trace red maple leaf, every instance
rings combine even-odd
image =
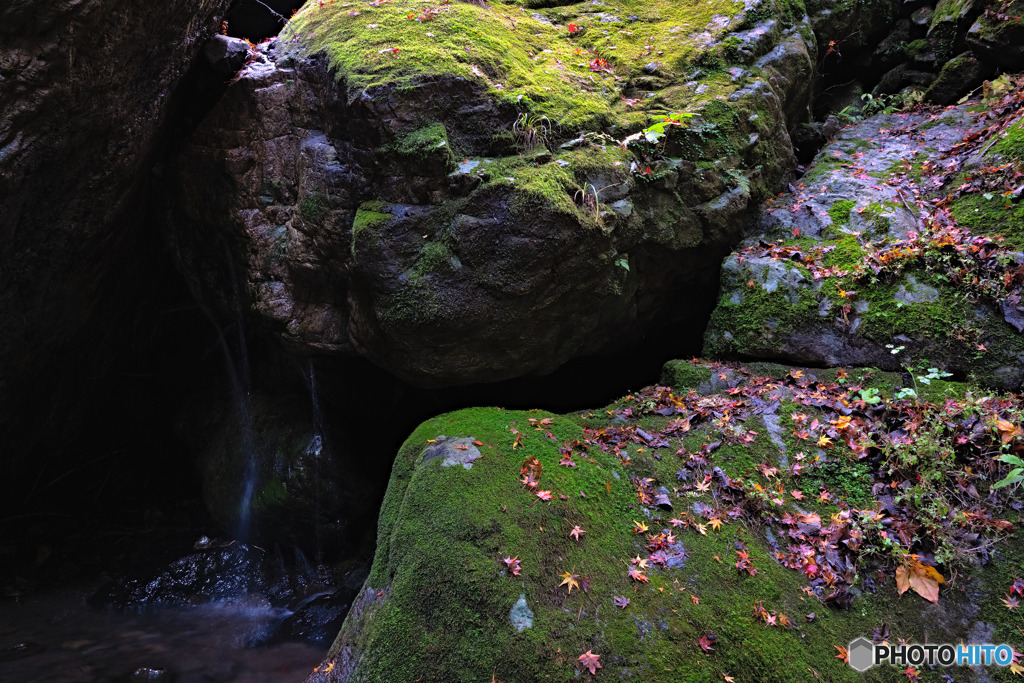
[[[520,562],[518,556],[514,557],[510,557],[506,556],[502,561],[505,563],[513,576],[519,576],[521,571]]]
[[[713,633],[708,633],[698,639],[697,643],[703,651],[710,652],[714,650],[713,646],[717,638]]]

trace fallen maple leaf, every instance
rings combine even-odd
[[[603,668],[603,666],[598,662],[600,655],[595,654],[590,650],[579,657],[578,660],[584,668],[586,668],[592,675],[596,675],[596,669]]]
[[[547,490],[543,490],[536,492],[536,496],[540,499],[544,501],[550,501],[552,496],[551,491]]]
[[[708,633],[698,639],[697,643],[703,651],[710,652],[714,650],[713,645],[718,638],[712,633]]]
[[[649,582],[649,578],[640,570],[635,567],[631,567],[628,571],[628,577],[638,582]]]
[[[698,605],[700,604],[700,600],[696,595],[690,594],[690,598],[693,603],[693,604]]]
[[[567,589],[570,594],[574,585],[578,590],[580,587],[578,580],[579,576],[567,571],[560,575],[564,580],[558,586],[567,585]]]
[[[908,563],[896,568],[896,579],[898,591],[901,595],[910,588],[929,601],[938,604],[939,584],[946,584],[945,579],[935,568],[925,565],[918,560],[916,555],[911,555]]]
[[[714,517],[708,520],[708,525],[715,529],[717,531],[719,530],[722,524],[722,520],[718,517]]]
[[[1019,600],[1011,595],[1007,595],[1007,597],[1002,600],[1004,604],[1007,608],[1011,610],[1015,609],[1020,606]]]
[[[573,538],[578,541],[580,540],[580,536],[587,532],[581,528],[576,524],[571,531],[569,535]]]
[[[519,576],[521,570],[520,561],[517,556],[515,557],[510,557],[506,556],[502,561],[505,563],[513,576]]]
[[[834,657],[841,659],[844,664],[849,664],[849,655],[848,651],[846,647],[838,646],[833,646],[840,652]]]
[[[643,533],[647,531],[649,527],[646,524],[633,520],[634,528],[634,533]]]
[[[630,599],[628,597],[620,596],[614,596],[614,602],[615,606],[623,609],[630,603]]]

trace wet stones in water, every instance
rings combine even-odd
[[[153,681],[163,683],[168,683],[173,680],[171,672],[167,669],[162,668],[140,667],[133,672],[129,680],[133,683],[140,683],[148,681]]]
[[[295,641],[328,646],[336,637],[358,591],[344,588],[332,593],[317,595],[307,600],[298,607],[295,612],[282,621],[266,643],[270,644],[286,641]]]
[[[142,571],[121,577],[101,587],[89,600],[90,605],[121,610],[141,609],[152,606],[186,606],[200,604],[214,600],[236,597],[259,589],[262,579],[263,551],[238,543],[221,547],[203,548],[179,558],[156,570]]]

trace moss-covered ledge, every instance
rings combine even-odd
[[[649,387],[600,410],[570,416],[477,407],[439,416],[415,429],[396,458],[379,523],[378,548],[370,577],[327,658],[308,681],[565,681],[591,677],[577,658],[589,651],[601,657],[595,680],[704,681],[905,680],[898,669],[875,668],[862,677],[836,658],[837,648],[872,633],[919,642],[968,642],[980,638],[1024,648],[1015,613],[1001,602],[1016,580],[1024,577],[1024,553],[1006,526],[1020,524],[1020,489],[990,490],[1006,467],[981,476],[989,459],[942,432],[942,415],[964,410],[966,440],[983,447],[1003,438],[992,415],[1018,422],[1023,412],[1018,398],[986,398],[969,386],[943,382],[916,400],[899,398],[901,375],[868,370],[810,370],[763,363],[749,366],[674,360],[662,377],[673,386]],[[899,596],[893,568],[915,566],[917,556],[947,578],[935,605],[911,591]],[[937,502],[951,500],[965,466],[984,506],[955,506],[946,522]],[[433,456],[456,437],[481,453],[469,469]],[[903,420],[916,420],[920,444],[908,451],[898,435]],[[965,461],[933,463],[927,449],[959,449]],[[888,486],[916,472],[924,478],[906,486]],[[989,671],[998,680],[1010,680],[1010,671]]]

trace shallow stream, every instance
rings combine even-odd
[[[96,590],[99,582],[0,603],[0,683],[125,683],[137,681],[155,681],[180,683],[261,682],[286,683],[302,681],[323,657],[327,649],[302,643],[283,643],[265,647],[246,647],[246,643],[281,616],[281,611],[263,604],[211,603],[197,607],[152,610],[142,614],[112,613],[86,605],[86,598]]]

